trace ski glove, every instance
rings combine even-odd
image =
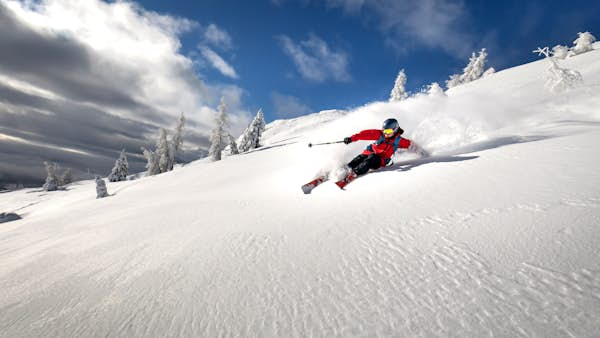
[[[348,144],[352,142],[352,141],[351,137],[345,137],[343,141],[345,144]]]

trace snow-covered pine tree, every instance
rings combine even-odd
[[[547,89],[554,93],[559,93],[572,88],[584,81],[581,75],[578,71],[560,67],[557,59],[550,56],[550,51],[548,47],[540,48],[533,51],[539,55],[544,55],[550,62],[547,72],[547,79],[545,85]]]
[[[256,143],[256,132],[254,124],[254,120],[253,120],[243,133],[242,138],[238,146],[239,151],[242,152],[246,152],[254,148],[251,147]]]
[[[557,45],[552,48],[552,56],[558,59],[564,59],[568,56],[569,52],[569,48],[565,46],[561,45]]]
[[[260,138],[260,137],[265,130],[266,128],[266,123],[264,118],[264,114],[262,109],[261,107],[257,113],[256,120],[257,118],[257,125],[259,129],[259,140]],[[257,148],[259,145],[260,144],[257,144]]]
[[[433,82],[428,88],[427,92],[429,96],[444,96],[446,95],[444,91],[441,87],[437,82]]]
[[[183,143],[183,130],[185,123],[185,118],[182,112],[179,119],[172,138],[169,142],[167,138],[167,133],[164,128],[160,128],[155,151],[152,151],[142,147],[143,154],[147,161],[146,167],[148,176],[163,173],[173,169],[176,159],[177,153],[181,150]]]
[[[209,154],[211,158],[215,161],[221,160],[222,156],[222,150],[226,147],[227,143],[227,133],[225,129],[227,125],[227,116],[226,105],[224,101],[224,97],[222,97],[220,105],[218,107],[218,112],[215,119],[215,126],[212,131],[210,138],[211,145],[209,150]]]
[[[457,86],[461,84],[461,76],[458,74],[455,74],[451,75],[449,80],[446,81],[446,87],[449,89]]]
[[[446,81],[446,85],[448,89],[460,85],[476,80],[482,77],[484,70],[486,59],[488,55],[485,48],[480,51],[478,56],[473,52],[468,65],[463,69],[463,73],[460,75],[457,74],[451,75],[450,79]]]
[[[574,46],[571,49],[571,55],[575,55],[584,53],[593,50],[592,44],[597,40],[590,32],[579,32],[577,39],[573,41]]]
[[[105,183],[103,179],[98,175],[96,175],[95,178],[96,185],[97,199],[99,198],[103,198],[108,196],[107,188]]]
[[[406,91],[405,87],[407,79],[404,69],[402,69],[398,74],[393,88],[390,94],[389,102],[390,101],[400,101],[405,99],[408,97],[408,93]]]
[[[47,176],[44,184],[42,188],[43,188],[44,191],[54,191],[58,190],[59,182],[57,176],[56,177],[57,164],[53,162],[46,162],[48,161],[44,162],[44,163],[47,174]]]
[[[169,152],[169,170],[172,170],[174,165],[176,161],[176,157],[178,153],[181,149],[183,144],[183,130],[185,123],[185,118],[182,112],[179,118],[177,125],[175,129],[174,134],[169,144],[170,149]]]
[[[147,170],[147,176],[156,175],[160,173],[160,171],[158,163],[158,158],[155,152],[154,152],[143,147],[142,146],[143,156],[146,158],[147,162],[145,167]]]
[[[480,78],[484,72],[484,69],[487,56],[488,55],[484,47],[479,53],[479,54],[476,58],[473,52],[470,62],[464,70],[462,78],[462,83],[466,83],[471,82]]]
[[[260,147],[260,140],[262,133],[265,129],[266,125],[263,112],[261,107],[257,113],[257,114],[246,130],[244,132],[238,148],[240,152],[244,152]]]
[[[120,154],[119,158],[115,162],[115,164],[111,172],[108,177],[109,182],[125,181],[127,179],[128,171],[128,163],[126,155],[124,148]]]
[[[158,159],[159,172],[162,173],[169,171],[169,161],[170,157],[169,152],[169,144],[167,140],[167,133],[164,128],[160,128],[159,133],[159,137],[157,141],[156,148],[156,155]]]
[[[228,136],[230,151],[231,156],[232,155],[236,155],[240,153],[239,152],[235,138],[230,134]]]
[[[266,125],[262,108],[260,108],[255,117],[254,122],[256,131],[257,131],[254,144],[253,145],[252,149],[258,148],[262,145],[260,145],[260,140],[264,131],[266,127]]]
[[[69,169],[66,169],[61,178],[61,183],[62,185],[66,185],[72,183],[73,181],[72,171],[71,168],[67,168]]]

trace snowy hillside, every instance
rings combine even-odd
[[[95,185],[92,181],[73,184],[65,191],[48,193],[33,189],[0,194],[0,212],[15,212],[24,219],[0,224],[0,336],[238,337],[429,336],[481,336],[596,337],[600,335],[600,152],[600,49],[565,60],[561,64],[582,74],[585,84],[558,96],[543,89],[547,59],[506,70],[448,91],[448,96],[419,96],[397,103],[373,103],[348,112],[328,111],[291,120],[275,121],[267,126],[263,148],[216,162],[201,160],[161,175],[107,185],[111,197],[95,200]],[[306,144],[339,140],[363,129],[376,128],[388,117],[396,117],[409,137],[435,154],[425,160],[406,153],[396,155],[395,165],[357,179],[343,192],[329,181],[305,196],[300,189],[301,184],[352,159],[368,142],[311,147]]]

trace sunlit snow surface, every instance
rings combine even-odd
[[[600,336],[600,50],[562,61],[563,66],[581,72],[585,85],[557,96],[544,90],[545,60],[504,71],[449,91],[447,97],[418,96],[399,103],[375,103],[347,111],[330,111],[268,124],[261,149],[215,162],[200,160],[162,175],[108,184],[110,197],[97,200],[94,181],[79,182],[62,191],[48,193],[35,189],[0,194],[0,212],[19,214],[24,219],[0,224],[0,337],[59,336],[190,337],[477,336]],[[378,128],[387,117],[396,117],[408,136],[432,152],[434,157],[420,160],[407,153],[396,154],[395,165],[358,179],[342,191],[329,181],[305,196],[300,185],[352,159],[368,142],[307,147],[308,143],[335,141],[366,128]]]

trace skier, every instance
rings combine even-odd
[[[407,149],[418,154],[423,157],[430,156],[427,152],[411,140],[401,137],[404,131],[399,125],[396,119],[391,118],[385,120],[381,130],[373,129],[364,130],[349,137],[344,138],[344,143],[349,144],[356,141],[363,140],[372,140],[376,142],[366,147],[366,149],[346,165],[348,166],[357,177],[366,174],[370,169],[375,170],[381,167],[393,164],[391,158],[398,148]]]
[[[345,186],[358,177],[365,174],[370,170],[375,170],[388,165],[392,165],[392,157],[398,148],[407,149],[424,157],[430,156],[429,153],[412,141],[408,139],[401,137],[404,131],[399,126],[397,119],[390,118],[385,120],[381,129],[370,129],[362,131],[349,137],[344,138],[343,142],[346,144],[361,140],[368,140],[377,141],[367,146],[362,153],[357,156],[346,165],[349,172],[345,177],[335,184],[343,190]],[[315,187],[329,179],[328,175],[323,175],[302,186],[302,189],[305,194],[310,194]]]

